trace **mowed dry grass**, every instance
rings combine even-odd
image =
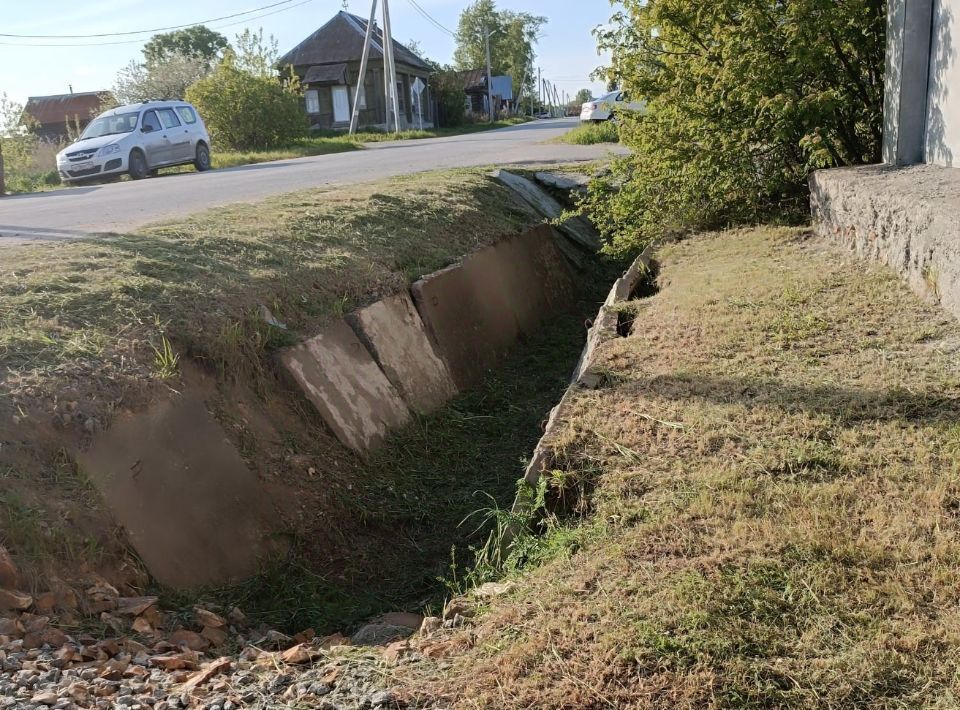
[[[923,303],[884,268],[857,263],[850,254],[798,230],[759,229],[692,238],[662,251],[661,292],[639,305],[633,334],[608,344],[601,353],[610,374],[605,387],[579,395],[577,416],[567,423],[558,482],[584,491],[582,516],[553,523],[540,548],[546,562],[522,575],[515,591],[495,601],[451,641],[459,652],[404,672],[399,680],[427,705],[503,708],[955,708],[960,699],[960,325],[937,308]]]
[[[480,169],[431,173],[348,187],[314,190],[219,209],[131,234],[89,238],[63,243],[6,247],[0,254],[0,420],[15,415],[46,420],[55,416],[58,402],[79,401],[81,411],[105,423],[113,406],[146,382],[157,382],[167,373],[155,355],[167,337],[177,354],[196,360],[230,378],[256,375],[272,349],[315,332],[326,320],[405,287],[407,283],[536,220]],[[263,317],[264,306],[290,330],[268,326]]]

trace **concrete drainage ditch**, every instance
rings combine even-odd
[[[513,348],[541,328],[547,319],[572,305],[576,269],[599,244],[598,236],[580,219],[553,226],[545,224],[501,240],[464,258],[460,263],[424,277],[406,292],[394,294],[332,323],[311,338],[277,353],[278,370],[344,446],[364,458],[417,417],[435,411],[455,396],[476,386]],[[228,583],[248,577],[281,549],[272,538],[268,495],[207,405],[217,386],[212,379],[189,367],[184,370],[183,390],[146,412],[123,414],[78,459],[126,532],[128,540],[154,578],[164,586],[183,589]],[[559,218],[559,204],[527,179],[502,172],[498,175],[538,217]],[[588,352],[607,334],[609,315],[605,308],[591,332]],[[630,295],[642,269],[636,264],[613,290]],[[587,354],[576,377],[590,378]]]

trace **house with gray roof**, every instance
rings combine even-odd
[[[341,10],[328,22],[279,59],[281,67],[292,66],[304,89],[305,108],[312,127],[318,129],[348,129],[356,91],[368,20]],[[423,127],[433,127],[433,109],[428,87],[418,97],[413,91],[417,78],[427,85],[431,70],[429,65],[404,45],[393,41],[396,66],[401,128],[419,128],[418,98],[422,103]],[[359,97],[359,125],[364,128],[384,128],[386,124],[386,105],[384,81],[383,31],[375,24],[364,88]]]

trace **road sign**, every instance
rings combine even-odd
[[[426,87],[426,85],[420,77],[416,77],[414,81],[411,85],[411,91],[412,97],[417,103],[419,119],[419,125],[421,131],[423,129],[422,112],[422,93]]]

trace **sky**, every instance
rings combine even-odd
[[[19,0],[0,0],[0,34],[80,35],[122,32],[188,24],[264,7],[279,0],[165,0],[161,2],[137,0],[48,0],[37,5]],[[113,84],[118,71],[132,59],[141,59],[140,49],[150,34],[97,39],[16,39],[0,36],[0,91],[21,104],[30,96],[75,92],[108,90]],[[572,96],[581,88],[591,88],[596,96],[603,93],[604,86],[589,79],[591,72],[605,61],[598,55],[592,29],[608,20],[613,11],[608,0],[497,0],[498,9],[529,12],[549,18],[537,47],[538,61],[544,77]],[[288,51],[342,8],[345,0],[294,0],[283,6],[207,25],[232,39],[246,27],[263,30],[278,39],[281,53]],[[401,42],[417,40],[424,55],[441,63],[452,62],[454,39],[417,12],[414,2],[446,29],[456,30],[459,14],[471,0],[389,0],[394,38]],[[369,16],[370,0],[346,0],[347,9],[359,15]],[[82,44],[86,46],[36,46],[47,44]]]

